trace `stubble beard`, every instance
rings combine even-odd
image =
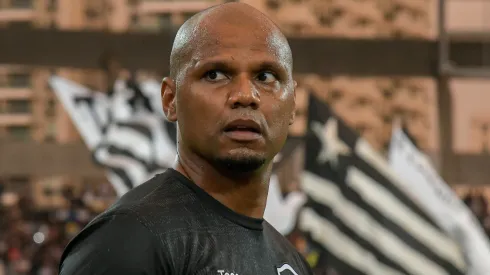
[[[241,175],[245,175],[250,174],[262,168],[266,161],[265,157],[259,156],[255,156],[247,155],[249,156],[241,155],[236,156],[231,156],[215,158],[214,162],[219,169],[227,172],[231,174]]]

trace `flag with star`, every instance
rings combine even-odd
[[[306,141],[305,169],[302,180],[302,187],[307,197],[307,202],[299,213],[298,226],[311,244],[321,251],[317,268],[332,268],[340,275],[399,275],[403,274],[418,275],[449,275],[464,274],[466,269],[464,259],[459,248],[427,214],[427,210],[417,203],[416,199],[405,193],[401,187],[402,180],[390,168],[386,160],[333,113],[329,106],[311,95],[309,105],[308,131]]]
[[[70,116],[91,153],[95,162],[105,168],[108,179],[119,196],[147,180],[157,173],[172,165],[176,155],[176,128],[174,124],[165,120],[161,106],[160,95],[160,84],[154,80],[137,82],[133,79],[117,79],[108,92],[99,92],[59,76],[51,76],[50,85]]]

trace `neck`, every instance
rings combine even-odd
[[[214,198],[232,210],[237,213],[254,218],[263,218],[267,200],[269,181],[272,167],[271,163],[266,164],[266,167],[250,174],[237,176],[225,175],[202,158],[194,154],[186,154],[179,150],[183,154],[179,154],[173,168],[181,173],[192,181]]]

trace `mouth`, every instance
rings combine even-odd
[[[235,120],[228,124],[224,129],[224,133],[230,138],[237,141],[250,141],[258,139],[262,136],[262,132],[261,128],[259,124],[252,120]]]
[[[251,127],[243,126],[229,126],[231,127],[226,127],[224,130],[224,132],[250,132],[254,133],[261,134],[261,132],[259,129]]]

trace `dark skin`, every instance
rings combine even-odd
[[[171,77],[164,78],[161,89],[163,110],[168,120],[178,124],[178,156],[174,168],[190,179],[216,199],[237,213],[256,218],[262,218],[265,208],[273,158],[280,151],[286,140],[289,126],[294,121],[295,107],[295,91],[296,83],[292,77],[292,59],[290,49],[286,39],[276,26],[264,15],[250,6],[240,3],[228,3],[205,11],[193,17],[181,27],[177,35],[171,57]],[[236,129],[230,126],[242,127],[254,125],[254,132],[249,129]]]

